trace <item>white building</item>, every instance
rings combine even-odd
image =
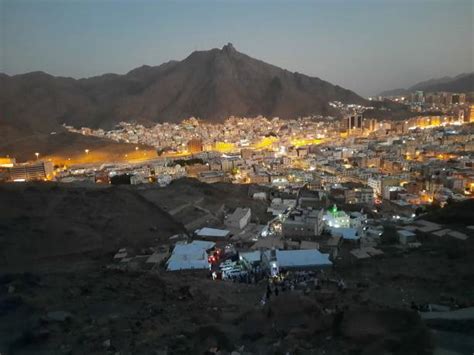
[[[283,234],[285,238],[300,237],[312,237],[321,235],[324,226],[323,219],[324,210],[311,210],[307,209],[301,210],[300,209],[292,212],[282,223]]]
[[[346,212],[337,210],[337,206],[334,206],[331,210],[327,211],[323,218],[324,221],[327,227],[332,228],[349,228],[350,226],[350,217]]]
[[[416,234],[413,232],[409,230],[403,229],[399,230],[397,232],[399,239],[400,244],[407,245],[407,244],[416,242]]]
[[[199,238],[203,239],[222,240],[226,240],[229,236],[231,231],[227,230],[213,228],[205,227],[204,228],[198,229],[194,232]]]
[[[148,179],[148,175],[146,175],[141,173],[137,173],[135,174],[130,176],[130,184],[135,185],[140,184],[144,184],[149,182]]]
[[[372,188],[375,194],[380,195],[382,194],[382,182],[380,178],[378,177],[369,177],[367,183],[368,186]]]
[[[361,228],[365,227],[367,220],[367,215],[364,214],[360,212],[351,212],[349,213],[350,219],[350,227],[353,228]]]
[[[267,195],[266,192],[258,192],[253,194],[253,199],[258,200],[265,200],[267,199]]]
[[[271,206],[267,208],[267,212],[271,212],[273,216],[277,216],[280,214],[284,213],[287,209],[291,209],[295,207],[297,203],[297,199],[289,199],[274,198],[271,202]]]
[[[240,208],[240,207],[235,210],[233,214],[227,217],[225,221],[225,225],[230,228],[238,229],[242,229],[246,227],[250,221],[251,215],[251,209],[249,208]]]

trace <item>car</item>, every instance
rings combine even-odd
[[[233,260],[229,258],[227,259],[220,264],[223,265],[232,265],[236,264],[236,260]]]
[[[231,266],[235,266],[236,264],[236,262],[235,261],[227,260],[226,261],[221,263],[220,266],[222,267]]]
[[[224,265],[226,266],[221,266],[220,268],[222,272],[228,271],[236,269],[236,265]]]
[[[222,269],[227,269],[231,268],[232,269],[236,267],[237,266],[237,262],[233,261],[235,262],[225,264],[221,264],[220,267]]]

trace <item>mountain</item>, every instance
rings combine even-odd
[[[384,91],[379,94],[381,96],[391,96],[404,95],[419,90],[427,92],[435,92],[439,91],[454,92],[463,93],[474,92],[474,73],[465,73],[454,77],[448,77],[448,76],[440,78],[427,80],[416,84],[407,89],[397,89]]]
[[[177,122],[192,116],[216,122],[224,119],[231,115],[242,116],[256,116],[260,114],[271,117],[292,118],[304,115],[335,113],[327,102],[335,100],[347,103],[365,104],[366,100],[351,91],[317,78],[290,72],[240,53],[230,43],[221,48],[194,52],[182,61],[173,61],[157,66],[141,66],[124,75],[110,74],[83,79],[57,77],[41,72],[35,72],[12,76],[0,74],[0,124],[6,124],[30,133],[52,131],[63,123],[78,127],[83,126],[109,128],[121,121],[135,121],[144,123],[163,122]]]

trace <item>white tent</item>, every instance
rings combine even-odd
[[[211,249],[216,243],[205,241],[193,241],[192,243],[184,244],[176,244],[176,245],[170,257],[167,262],[167,270],[170,271],[182,270],[197,269],[209,269],[210,265],[208,261],[208,257],[207,250]]]
[[[275,250],[275,258],[279,268],[306,268],[328,266],[332,265],[332,263],[329,259],[329,254],[322,254],[319,250],[313,249],[307,250]]]

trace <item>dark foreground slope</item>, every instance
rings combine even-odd
[[[301,291],[286,291],[275,297],[264,306],[259,305],[266,288],[265,284],[250,285],[228,282],[215,282],[200,275],[188,273],[131,274],[100,270],[86,272],[47,274],[8,275],[1,278],[0,304],[3,308],[0,325],[0,350],[8,354],[128,354],[229,354],[233,351],[243,354],[326,354],[330,355],[353,354],[430,354],[430,336],[417,314],[413,311],[374,306],[372,302],[365,305],[358,305],[350,299],[362,293],[354,289],[343,294],[325,287],[321,297],[314,293],[305,294]],[[344,303],[351,305],[342,318],[326,311]],[[5,291],[10,285],[16,290],[9,294]]]
[[[173,221],[156,206],[174,210],[188,201],[214,213],[224,204],[228,206],[249,203],[247,186],[207,185],[183,178],[164,189],[76,187],[42,185],[31,188],[12,185],[0,188],[0,226],[3,255],[14,261],[20,254],[24,273],[9,272],[0,264],[0,352],[10,354],[204,354],[210,351],[226,354],[237,351],[241,354],[389,354],[431,354],[434,348],[440,346],[418,314],[410,309],[410,304],[445,303],[473,307],[474,281],[472,276],[474,240],[456,241],[462,252],[450,254],[447,250],[454,240],[425,236],[419,249],[401,249],[397,246],[383,246],[384,256],[356,262],[346,257],[351,246],[344,244],[340,254],[344,257],[333,269],[327,269],[321,279],[344,279],[348,289],[341,293],[333,282],[322,282],[320,290],[305,282],[298,283],[295,290],[282,290],[264,305],[260,302],[267,289],[266,279],[254,284],[214,281],[199,272],[167,272],[160,268],[152,271],[116,271],[104,267],[111,262],[111,254],[80,266],[72,261],[90,260],[88,242],[102,252],[116,248],[126,243],[145,245],[152,241],[157,244],[168,244],[168,235],[181,229],[180,224]],[[453,340],[448,348],[464,354],[473,338],[472,323],[448,321],[429,325]],[[54,254],[62,245],[62,252],[69,249],[84,250],[86,254],[50,259],[49,269],[40,268],[38,263],[25,261],[24,256],[32,257],[30,243],[41,253]]]
[[[68,258],[77,259],[89,255],[100,256],[115,251],[124,245],[134,246],[138,248],[155,245],[161,240],[166,240],[171,236],[184,230],[181,224],[172,219],[168,214],[133,191],[119,188],[76,187],[52,184],[38,184],[26,185],[8,184],[0,186],[0,266],[5,269],[16,268],[24,270],[35,270],[34,265],[44,262],[65,263],[64,267],[68,267]]]

